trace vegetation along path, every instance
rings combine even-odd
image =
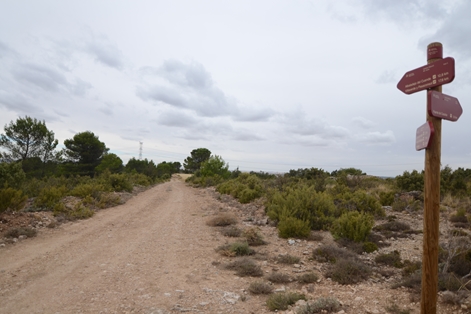
[[[154,187],[129,200],[126,204],[98,212],[92,219],[66,224],[54,230],[47,230],[37,238],[25,240],[15,245],[4,248],[0,251],[0,313],[165,313],[193,308],[208,313],[226,312],[232,305],[228,296],[232,295],[233,284],[225,288],[227,278],[214,276],[220,271],[211,264],[216,254],[214,250],[218,241],[204,221],[204,208],[212,204],[202,191],[188,187],[180,180],[172,178],[172,181]],[[241,307],[240,312],[250,313]],[[234,277],[228,272],[225,276]]]

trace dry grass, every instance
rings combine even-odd
[[[284,264],[296,264],[300,262],[300,258],[296,256],[294,256],[287,254],[282,254],[284,255],[279,255],[276,259],[277,262]]]
[[[226,264],[226,269],[235,270],[237,275],[241,277],[259,277],[263,276],[263,272],[259,265],[256,264],[252,259],[244,257],[245,258],[240,258],[227,265]]]
[[[237,223],[237,218],[232,215],[224,213],[220,214],[216,215],[218,216],[212,218],[206,222],[207,225],[212,226],[226,226],[233,225]]]
[[[221,234],[227,237],[237,237],[241,236],[242,232],[242,230],[235,226],[231,225],[229,226],[228,226],[221,228],[220,233],[221,231]]]
[[[22,235],[27,237],[29,238],[34,237],[37,235],[37,231],[36,230],[29,227],[24,227],[26,228],[18,228],[10,229],[5,235],[5,237],[10,238],[17,238]]]
[[[267,303],[267,307],[272,311],[283,310],[287,310],[289,306],[294,304],[299,300],[306,300],[305,295],[294,292],[286,292],[284,293],[279,293],[273,294],[268,298]]]
[[[272,293],[273,289],[273,288],[269,283],[262,281],[256,281],[251,283],[248,289],[252,294],[268,294]]]
[[[256,252],[255,251],[249,247],[249,245],[245,242],[236,242],[232,243],[226,244],[220,246],[215,250],[221,254],[221,255],[230,257],[241,256],[252,255]]]
[[[309,273],[305,273],[297,277],[297,280],[298,282],[303,284],[314,283],[319,279],[318,275],[312,272],[307,272]]]
[[[277,272],[273,272],[267,276],[267,280],[268,280],[273,283],[288,283],[292,280],[291,279],[289,275]]]

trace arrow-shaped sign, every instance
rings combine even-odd
[[[455,76],[455,63],[453,58],[448,57],[443,59],[413,70],[406,73],[402,78],[397,85],[398,89],[407,94],[411,94],[420,91],[452,82]]]
[[[437,91],[429,91],[428,94],[427,107],[429,115],[434,117],[443,119],[451,121],[457,121],[462,114],[463,110],[457,98],[441,93]]]
[[[419,151],[423,149],[428,148],[431,142],[431,140],[434,134],[434,128],[432,122],[428,121],[427,122],[418,128],[416,132],[416,150]]]

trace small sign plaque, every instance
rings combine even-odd
[[[437,91],[428,91],[427,107],[429,115],[434,117],[443,119],[451,121],[457,121],[462,114],[463,110],[457,98],[441,93]]]
[[[418,128],[416,132],[416,150],[419,151],[428,148],[431,142],[434,132],[434,130],[432,122],[428,121],[427,122]]]

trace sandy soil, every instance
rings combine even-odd
[[[181,179],[174,177],[171,181],[154,187],[130,199],[126,204],[100,211],[91,219],[63,224],[54,229],[42,228],[36,238],[26,239],[0,248],[0,313],[148,313],[161,314],[185,312],[200,313],[270,313],[265,304],[266,296],[250,295],[246,290],[254,278],[239,277],[221,267],[231,259],[222,256],[214,250],[220,245],[234,240],[222,236],[216,228],[206,225],[206,221],[212,216],[221,212],[231,212],[239,217],[239,228],[251,227],[259,219],[263,219],[263,209],[256,205],[241,205],[227,196],[220,196],[211,189],[195,189],[187,186]],[[386,313],[385,306],[391,302],[410,309],[412,313],[419,313],[419,304],[411,301],[407,289],[389,289],[392,278],[373,278],[362,284],[353,286],[341,286],[321,276],[323,265],[310,260],[311,251],[322,243],[301,241],[293,243],[278,238],[274,227],[261,225],[259,230],[270,244],[255,248],[259,256],[257,260],[266,274],[276,270],[294,276],[305,271],[315,271],[322,277],[318,283],[304,286],[294,282],[282,285],[274,285],[278,289],[294,290],[304,292],[310,300],[322,296],[333,296],[342,302],[342,313]],[[278,265],[274,259],[277,255],[287,253],[301,257],[301,264],[292,266]],[[420,256],[420,238],[411,238],[409,257]],[[440,305],[438,313],[465,313],[457,307]],[[332,241],[326,233],[323,242]]]

